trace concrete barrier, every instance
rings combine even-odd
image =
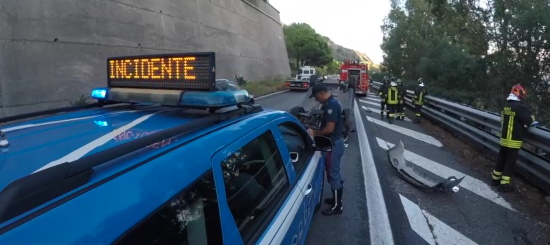
[[[94,87],[106,85],[106,58],[112,56],[182,52],[215,51],[217,58],[217,73],[219,78],[233,78],[235,74],[243,75],[248,80],[270,79],[279,76],[286,77],[290,75],[288,58],[278,11],[264,0],[98,0],[85,1],[63,0],[19,0],[3,2],[0,6],[0,108],[0,115],[9,115],[69,105],[69,101],[74,101]]]

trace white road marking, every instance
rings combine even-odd
[[[373,97],[367,97],[366,99],[376,102],[380,103],[381,102],[381,98],[372,96]]]
[[[459,177],[466,176],[459,185],[461,187],[467,189],[476,194],[492,202],[512,211],[517,211],[507,201],[502,198],[485,183],[477,179],[460,172],[412,152],[405,150],[405,159],[426,170],[445,179],[451,176]],[[378,145],[385,150],[389,149],[384,140],[377,137]],[[387,141],[388,146],[392,147],[395,145]]]
[[[411,228],[429,244],[477,244],[462,234],[427,212],[428,211],[423,210],[416,204],[400,194],[401,200],[409,221]],[[429,226],[429,225],[433,226],[431,232]]]
[[[360,100],[360,102],[367,104],[368,104],[380,107],[380,103],[370,102],[372,101],[366,101]]]
[[[427,242],[431,245],[435,245],[435,240],[429,228],[428,223],[421,210],[419,206],[400,194],[399,193],[400,198],[408,219],[411,229],[414,231]]]
[[[263,99],[279,94],[290,91],[287,89],[284,90],[272,93],[258,97],[254,98],[257,100]]]
[[[376,109],[368,107],[362,106],[362,109],[367,110],[369,110],[376,113],[380,114],[382,112],[378,109]],[[412,122],[412,120],[407,117],[405,117],[405,121]]]
[[[443,147],[442,143],[433,137],[416,131],[412,130],[393,124],[389,124],[388,122],[384,121],[371,117],[367,116],[367,119],[372,122],[376,124],[387,128],[395,131],[399,133],[404,134],[416,139],[438,147]]]
[[[136,112],[134,111],[122,111],[118,112],[110,113],[102,115],[97,115],[82,117],[68,119],[53,121],[41,123],[31,124],[26,124],[2,129],[3,132],[7,132],[24,129],[29,128],[37,127],[47,125],[62,123],[81,120],[92,118],[102,117],[103,116],[116,114],[127,113]]]
[[[108,142],[115,137],[127,130],[152,117],[155,113],[147,115],[138,118],[131,122],[92,141],[85,145],[77,149],[63,157],[49,163],[35,171],[35,173],[48,168],[62,163],[74,161],[82,157],[89,152],[102,145]]]
[[[478,244],[467,237],[462,234],[427,212],[428,211],[422,210],[429,223],[432,227],[434,236],[437,244],[459,244],[461,245]]]
[[[387,210],[379,179],[377,174],[376,167],[368,140],[364,125],[357,102],[354,100],[354,115],[360,149],[360,151],[366,196],[369,225],[370,238],[371,244],[394,244],[393,235],[389,221]]]

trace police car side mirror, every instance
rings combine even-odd
[[[314,142],[316,150],[321,151],[327,152],[331,152],[332,150],[332,141],[330,138],[323,136],[315,136],[314,138]]]
[[[290,154],[291,162],[294,163],[298,162],[299,158],[299,154],[296,152],[290,152]]]

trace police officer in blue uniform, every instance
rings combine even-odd
[[[325,84],[317,84],[312,89],[312,93],[309,98],[315,97],[315,100],[323,104],[322,109],[324,112],[321,124],[320,131],[315,131],[308,128],[308,132],[312,137],[316,135],[329,137],[333,143],[332,151],[326,155],[327,159],[327,171],[328,181],[331,186],[333,197],[332,199],[326,199],[325,202],[330,204],[329,208],[322,211],[322,214],[329,215],[342,214],[343,210],[342,202],[343,188],[343,182],[340,170],[341,156],[342,158],[344,152],[343,129],[342,109],[340,104],[335,97],[331,95]]]

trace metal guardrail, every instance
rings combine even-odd
[[[489,152],[497,158],[500,147],[499,142],[499,138],[501,123],[500,115],[496,113],[477,109],[463,104],[456,103],[443,99],[431,96],[426,96],[426,102],[422,109],[423,116],[438,123],[449,130],[469,140],[474,143],[480,148]],[[534,146],[535,150],[529,150],[524,147],[520,150],[519,155],[518,162],[515,169],[517,173],[550,195],[550,130],[540,127],[529,127],[524,143]],[[413,106],[412,101],[413,91],[407,90],[406,105],[412,108]],[[372,82],[371,87],[379,91],[381,83],[377,82]]]

